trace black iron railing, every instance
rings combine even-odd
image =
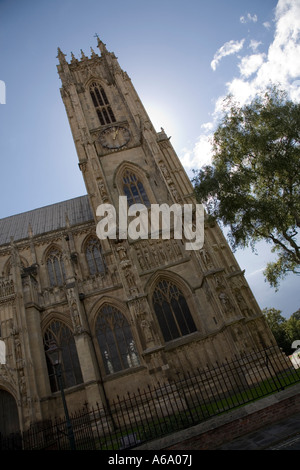
[[[295,369],[290,360],[276,347],[271,347],[237,357],[233,360],[215,364],[215,366],[175,374],[172,380],[142,389],[137,389],[135,393],[128,393],[110,402],[108,408],[99,406],[87,407],[70,416],[77,449],[90,449],[111,450],[128,449],[149,441],[192,426],[219,414],[224,413],[278,391],[300,381],[300,369]],[[60,418],[33,424],[22,436],[22,449],[68,449],[69,445],[66,421]]]

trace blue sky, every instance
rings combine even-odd
[[[95,33],[106,43],[108,50],[115,52],[123,69],[127,71],[157,130],[164,128],[188,173],[211,160],[210,139],[220,117],[220,110],[223,99],[230,91],[244,104],[272,79],[288,91],[293,99],[300,100],[300,0],[117,0],[113,1],[89,0],[0,0],[0,79],[6,84],[6,103],[0,105],[0,152],[1,162],[0,185],[0,218],[75,197],[86,193],[64,107],[59,93],[60,83],[56,68],[57,46],[70,58],[71,50],[78,59],[82,50],[89,56],[91,46],[97,51]],[[271,257],[270,251],[263,243],[256,256],[249,250],[236,252],[236,256],[261,307],[276,307],[288,316],[300,307],[299,278],[291,276],[283,282],[277,294],[264,281],[262,270]]]

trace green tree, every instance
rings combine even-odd
[[[256,242],[263,240],[272,244],[272,251],[277,254],[276,261],[268,264],[264,272],[266,278],[273,287],[278,288],[280,281],[289,272],[299,274],[300,256],[298,235],[300,221],[300,105],[288,100],[286,94],[273,87],[263,95],[256,97],[250,104],[241,107],[234,102],[232,97],[228,97],[225,114],[214,135],[212,164],[201,168],[194,176],[193,180],[196,198],[205,206],[208,216],[229,227],[229,240],[233,249],[249,247],[255,248]]]
[[[298,309],[298,311],[292,314],[289,319],[285,322],[284,327],[286,337],[289,342],[291,346],[294,341],[300,341],[300,309]],[[291,347],[291,352],[292,354],[293,350]]]
[[[287,335],[285,327],[287,320],[281,315],[281,311],[274,308],[265,308],[261,311],[265,317],[266,321],[272,332],[279,347],[281,347],[286,354],[290,354],[290,347],[291,343],[287,337]]]
[[[287,319],[281,315],[281,311],[274,308],[264,308],[262,312],[272,332],[279,347],[281,347],[286,354],[289,355],[295,351],[292,347],[293,342],[299,340],[300,342],[300,308],[295,312]]]

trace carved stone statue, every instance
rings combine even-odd
[[[107,368],[109,372],[110,373],[114,373],[113,365],[112,364],[110,360],[109,355],[107,350],[104,351],[104,355],[106,362]]]
[[[127,361],[128,365],[130,368],[135,367],[140,365],[140,362],[138,357],[135,351],[135,348],[134,341],[132,340],[129,345],[129,351],[127,355]]]
[[[152,329],[148,320],[144,319],[141,323],[141,327],[143,331],[146,343],[153,341],[153,336]]]

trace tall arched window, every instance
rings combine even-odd
[[[70,329],[62,323],[58,321],[53,321],[45,332],[44,339],[44,343],[45,353],[53,340],[61,350],[62,354],[62,362],[61,366],[62,370],[62,380],[64,389],[74,386],[83,382],[83,380],[76,347],[74,337]],[[46,355],[49,379],[52,393],[60,389],[59,387],[54,369]]]
[[[170,341],[182,336],[184,336],[196,331],[196,327],[185,298],[177,286],[166,280],[161,280],[156,287],[153,296],[153,303],[156,316],[158,321],[165,341]]]
[[[111,374],[126,369],[138,366],[140,363],[131,331],[130,325],[124,315],[116,308],[107,304],[102,307],[99,313],[96,324],[96,333],[105,369],[107,374]]]
[[[50,285],[51,287],[56,286],[60,286],[64,284],[66,277],[63,259],[62,258],[62,253],[58,249],[54,249],[50,251],[47,257],[47,268],[49,277]]]
[[[116,122],[114,115],[104,90],[100,85],[95,82],[93,82],[90,87],[90,94],[98,116],[101,125],[109,124],[115,122]]]
[[[147,195],[142,183],[132,171],[126,170],[123,175],[123,189],[124,193],[127,197],[127,201],[129,206],[133,204],[142,204],[146,206],[146,207],[150,207],[150,202]]]
[[[103,273],[105,270],[104,264],[101,253],[101,247],[98,239],[93,237],[88,242],[86,246],[85,253],[90,275],[94,275],[99,273]]]

